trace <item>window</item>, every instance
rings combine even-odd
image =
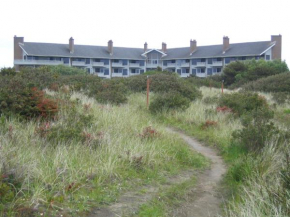
[[[270,60],[270,55],[266,55],[266,60]]]
[[[115,68],[114,71],[114,73],[118,73],[118,68]]]
[[[205,68],[197,68],[197,73],[205,73]]]
[[[135,74],[136,73],[136,69],[131,69],[131,73]]]

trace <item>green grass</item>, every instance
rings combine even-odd
[[[168,188],[169,189],[164,189],[160,190],[158,194],[152,200],[147,203],[142,205],[139,210],[139,211],[136,216],[140,216],[144,217],[155,216],[161,217],[162,216],[169,216],[171,212],[181,204],[186,201],[186,196],[191,188],[196,184],[196,178],[194,177],[189,180],[179,184],[176,184]]]
[[[188,168],[202,169],[208,164],[205,158],[191,150],[182,140],[167,132],[164,126],[156,121],[148,112],[145,105],[146,95],[142,94],[134,94],[130,96],[127,104],[116,106],[98,104],[95,100],[77,92],[71,93],[62,93],[47,91],[51,97],[59,99],[61,103],[58,119],[43,123],[36,120],[28,122],[20,122],[15,118],[7,119],[1,116],[0,123],[1,127],[0,134],[0,174],[12,174],[20,184],[16,189],[13,200],[3,202],[1,215],[15,216],[19,209],[37,207],[38,213],[56,213],[80,215],[94,207],[102,206],[114,202],[123,191],[147,184],[161,184],[168,175],[177,173]],[[151,136],[143,133],[148,126],[158,132]],[[73,129],[80,128],[81,133]]]

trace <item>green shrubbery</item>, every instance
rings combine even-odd
[[[15,115],[28,119],[32,118],[36,118],[40,117],[45,118],[53,117],[57,113],[58,109],[57,103],[53,100],[49,99],[45,97],[43,92],[34,87],[34,88],[27,87],[26,84],[21,81],[16,79],[16,80],[12,79],[4,86],[0,87],[0,115],[3,114],[8,116]]]
[[[205,86],[207,87],[211,87],[220,88],[222,84],[222,77],[219,75],[215,75],[205,78],[201,78],[194,76],[193,76],[186,78],[187,81],[193,85],[197,87]]]
[[[250,82],[244,85],[243,88],[247,90],[257,91],[270,92],[290,92],[290,74],[288,71],[287,73],[283,73],[256,80],[257,81]]]
[[[268,105],[266,99],[256,93],[248,92],[237,92],[235,93],[225,94],[220,97],[219,103],[218,103],[220,107],[226,106],[233,110],[233,112],[240,116],[249,112],[251,112],[261,108],[268,108]]]
[[[233,62],[229,64],[225,67],[223,71],[222,78],[227,86],[237,87],[242,85],[250,81],[253,81],[261,78],[270,76],[282,73],[289,71],[288,67],[286,63],[279,60],[270,61],[266,61],[261,59],[262,60],[256,61],[254,60],[242,62],[238,61]]]
[[[250,112],[242,117],[242,123],[243,129],[233,132],[233,137],[244,147],[249,151],[257,152],[261,150],[265,145],[266,141],[269,141],[274,135],[278,134],[278,130],[270,120],[274,117],[274,113],[266,107],[261,107]]]
[[[179,93],[177,92],[170,92],[166,93],[158,94],[150,104],[149,109],[152,113],[156,113],[169,110],[172,109],[184,109],[188,108],[190,104],[190,100]]]

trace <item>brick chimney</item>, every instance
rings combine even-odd
[[[162,43],[162,50],[165,54],[167,51],[167,44],[163,42]]]
[[[272,47],[272,59],[277,59],[281,60],[282,58],[282,54],[281,56],[282,50],[282,36],[280,35],[273,35],[271,36],[271,40],[272,42],[276,42],[276,43],[274,47]]]
[[[71,54],[75,53],[74,52],[74,39],[71,37],[69,40],[69,49]]]
[[[24,42],[24,37],[17,37],[15,34],[14,39],[14,60],[22,60],[23,58],[23,51],[21,47],[20,48],[19,44],[23,44]],[[14,67],[16,71],[19,71],[19,65],[15,65],[14,63]]]
[[[144,47],[144,51],[145,53],[148,49],[148,45],[147,42],[145,42]]]
[[[196,40],[190,40],[190,53],[192,53],[196,50],[197,46],[197,44]]]
[[[223,39],[223,52],[227,51],[230,47],[229,40],[228,36],[224,36]]]
[[[23,45],[24,41],[24,37],[17,37],[15,34],[14,39],[14,60],[15,60],[19,59],[17,60],[23,59],[23,51],[19,45],[19,43],[22,43]]]
[[[114,41],[110,40],[108,42],[108,51],[110,54],[111,56],[113,53],[113,42]]]

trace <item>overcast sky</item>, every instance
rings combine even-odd
[[[67,43],[71,35],[75,40],[75,44],[100,45],[107,46],[108,40],[113,39],[114,46],[125,47],[142,47],[146,41],[149,48],[161,48],[161,43],[166,42],[168,48],[189,46],[190,39],[197,39],[197,46],[204,45],[222,44],[222,37],[227,35],[230,39],[230,43],[257,41],[269,41],[272,35],[282,34],[282,59],[290,63],[290,30],[289,26],[290,16],[290,0],[245,0],[241,1],[235,0],[152,0],[91,0],[73,1],[51,0],[47,1],[35,0],[0,0],[0,68],[13,66],[13,35],[24,36],[24,41],[31,42]]]

